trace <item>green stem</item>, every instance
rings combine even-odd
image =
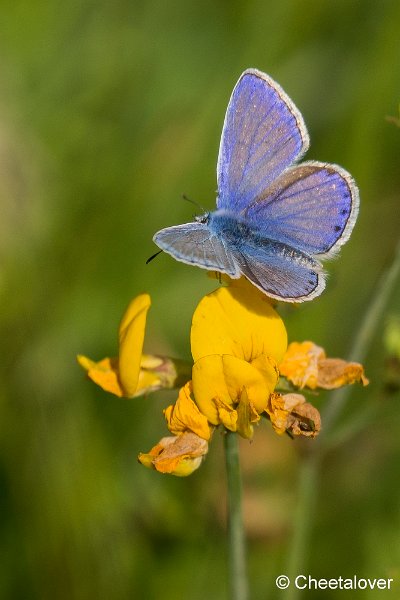
[[[227,499],[228,521],[229,568],[230,596],[231,600],[247,600],[248,596],[248,586],[246,572],[245,542],[242,513],[242,490],[239,457],[238,438],[238,434],[228,431],[224,437],[227,479]]]
[[[319,470],[319,457],[317,453],[312,452],[303,457],[299,467],[298,486],[298,497],[296,503],[296,508],[294,514],[294,524],[293,535],[285,574],[287,575],[290,581],[290,585],[286,590],[284,597],[285,600],[296,600],[299,596],[301,592],[295,585],[295,580],[297,576],[305,572],[306,562],[306,554],[304,549],[309,547],[309,542],[312,530],[313,517],[316,500],[316,491],[318,482]]]

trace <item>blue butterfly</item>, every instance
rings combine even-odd
[[[225,117],[217,166],[218,193],[216,210],[195,218],[194,222],[162,229],[155,234],[153,240],[163,250],[179,261],[226,274],[235,279],[243,275],[265,294],[275,299],[290,302],[300,302],[313,299],[321,293],[325,286],[325,278],[320,259],[333,257],[349,238],[358,214],[359,198],[357,186],[348,172],[336,165],[313,161],[296,164],[309,148],[309,137],[301,114],[282,88],[266,74],[254,69],[247,69],[240,77],[233,91]]]

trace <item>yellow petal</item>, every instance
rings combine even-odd
[[[215,425],[219,424],[220,420],[215,401],[217,400],[228,407],[232,404],[232,400],[230,396],[223,372],[222,356],[218,355],[205,357],[197,361],[194,365],[192,371],[192,375],[193,391],[196,403],[203,415],[205,415],[209,422]]]
[[[249,400],[246,388],[243,388],[239,401],[237,411],[237,430],[239,434],[243,437],[247,439],[251,439],[253,435],[253,424],[260,420],[260,416],[254,408],[252,404]]]
[[[247,290],[248,293],[254,294],[258,294],[263,300],[267,302],[272,306],[276,306],[277,301],[265,295],[262,291],[257,288],[244,276],[242,276],[236,279],[233,279],[227,275],[219,272],[213,271],[208,271],[208,276],[213,279],[215,279],[225,284],[230,287],[238,288]]]
[[[165,389],[180,388],[183,384],[188,382],[191,378],[191,363],[184,361],[163,356],[159,356],[143,354],[140,363],[140,369],[136,392],[133,396],[140,396],[161,389]]]
[[[86,371],[88,371],[96,366],[96,362],[83,355],[77,355],[77,360],[81,367]]]
[[[205,416],[201,412],[191,397],[192,387],[191,381],[180,389],[178,398],[175,404],[168,407],[164,410],[164,414],[167,421],[167,425],[169,429],[173,434],[177,435],[189,430],[196,434],[200,437],[208,441],[210,438],[212,430]]]
[[[228,354],[246,361],[250,362],[262,354],[270,356],[278,362],[282,360],[287,344],[286,330],[282,320],[268,302],[251,288],[231,287],[222,287],[203,298],[197,307],[193,316],[191,334],[191,343],[192,355],[195,362],[205,356],[216,354]]]
[[[221,424],[230,431],[235,432],[237,431],[238,414],[236,409],[233,408],[232,405],[224,401],[218,397],[212,399],[216,409],[217,415],[216,422]]]
[[[139,396],[147,394],[152,391],[160,389],[162,386],[161,380],[157,374],[150,372],[146,370],[140,369],[139,374],[137,385],[135,392],[133,396]]]
[[[255,368],[263,377],[268,388],[271,393],[274,389],[279,379],[279,372],[277,364],[273,358],[269,356],[264,355],[260,355],[255,359],[251,361],[251,366]]]
[[[159,472],[172,474],[178,476],[188,476],[199,467],[204,457],[208,451],[208,442],[191,432],[187,432],[177,436],[163,438],[148,454],[140,453],[137,459],[146,467],[155,469]]]
[[[147,354],[142,354],[141,359],[140,365],[141,369],[144,369],[150,371],[156,371],[162,367],[165,359],[164,357],[151,355]]]
[[[132,300],[127,309],[122,319],[119,330],[119,376],[121,385],[124,391],[124,395],[130,397],[134,396],[137,390],[140,370],[140,365],[145,331],[147,312],[151,304],[150,296],[147,294],[141,294]]]
[[[222,363],[223,375],[225,379],[230,396],[233,402],[239,402],[243,388],[246,388],[248,400],[257,412],[262,412],[265,408],[269,395],[274,389],[278,379],[277,371],[274,365],[266,357],[263,363],[263,370],[259,370],[255,366],[233,356],[225,355],[222,358]]]
[[[263,363],[264,371],[260,371],[245,361],[233,356],[216,354],[201,358],[194,364],[192,372],[194,397],[200,410],[212,424],[216,425],[221,422],[230,429],[234,431],[238,415],[232,415],[232,411],[236,409],[245,387],[248,400],[254,409],[259,413],[265,409],[269,396],[277,383],[277,370],[267,359]]]
[[[95,362],[88,358],[79,354],[77,358],[79,363],[87,372],[89,378],[103,389],[119,397],[123,396],[124,392],[120,384],[118,376],[118,359],[114,358],[105,358],[98,362]]]

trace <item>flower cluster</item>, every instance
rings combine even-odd
[[[95,362],[84,356],[78,356],[78,360],[91,379],[105,390],[118,396],[131,398],[162,389],[180,388],[176,402],[164,410],[167,426],[172,435],[163,439],[147,453],[141,453],[138,458],[143,465],[163,473],[185,476],[190,474],[199,467],[206,453],[214,430],[220,426],[250,440],[253,435],[255,426],[264,418],[269,420],[277,433],[298,436],[315,437],[319,433],[321,425],[319,412],[297,391],[304,389],[331,389],[354,382],[368,383],[361,365],[338,359],[327,358],[323,349],[310,342],[287,344],[287,333],[283,322],[268,298],[245,281],[234,281],[232,285],[222,286],[202,299],[194,312],[191,330],[191,350],[194,364],[162,356],[143,354],[143,347],[147,313],[150,306],[150,296],[141,294],[131,301],[119,327],[119,356]],[[292,392],[284,394],[278,391],[284,377]]]

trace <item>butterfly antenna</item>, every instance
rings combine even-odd
[[[193,204],[198,208],[204,213],[208,212],[199,204],[197,202],[186,196],[186,194],[182,194],[182,198],[187,201]]]
[[[146,264],[148,264],[154,259],[162,252],[164,251],[162,250],[160,250],[154,254],[146,260]]]

